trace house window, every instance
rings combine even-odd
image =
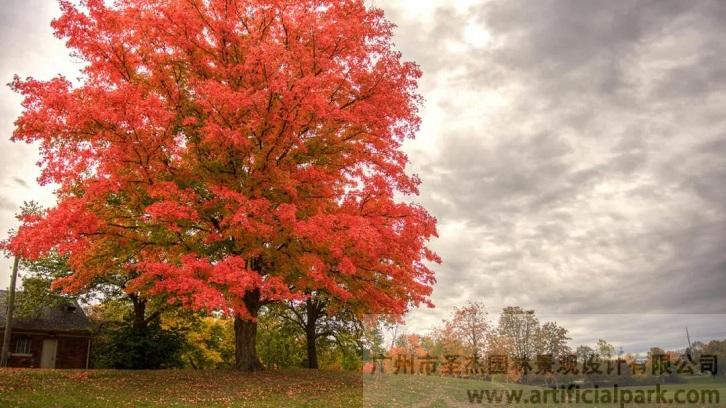
[[[17,354],[30,354],[31,352],[31,342],[29,338],[25,337],[20,337],[16,339],[15,350],[14,352]]]

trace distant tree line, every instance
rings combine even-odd
[[[515,306],[503,308],[496,323],[490,319],[484,303],[470,302],[463,306],[455,308],[450,318],[444,320],[429,334],[396,333],[386,354],[366,367],[367,371],[381,371],[391,373],[437,374],[491,379],[498,376],[501,380],[549,386],[576,383],[582,386],[666,384],[685,382],[687,376],[726,375],[726,341],[713,340],[707,343],[697,342],[685,350],[667,351],[657,347],[651,348],[645,357],[632,354],[623,354],[607,341],[600,338],[595,344],[572,346],[567,329],[554,321],[540,322],[534,311]],[[506,361],[506,369],[493,374],[490,365],[494,359]],[[712,359],[717,366],[713,370],[705,371]],[[413,356],[421,361],[418,366],[412,361]],[[561,369],[562,364],[572,364],[566,369]],[[548,364],[553,364],[550,368],[544,369]]]

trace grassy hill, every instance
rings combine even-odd
[[[526,397],[531,391],[542,392],[543,388],[432,376],[379,375],[375,376],[344,372],[298,370],[271,371],[249,374],[223,370],[196,371],[188,370],[144,371],[117,371],[111,370],[79,371],[0,369],[0,407],[104,407],[342,407],[346,408],[367,407],[449,407],[504,406],[502,402],[490,404],[470,399],[473,393],[489,392],[491,396],[503,396],[502,392],[521,391]],[[666,387],[670,393],[678,389],[697,390],[716,389],[724,399],[717,404],[702,403],[679,406],[726,407],[726,384],[705,378],[694,378],[692,383]],[[518,404],[523,407],[546,406],[589,407],[621,406],[618,404],[571,404],[536,403]],[[624,406],[641,407],[671,406],[671,404],[633,403]],[[647,390],[644,386],[628,390]]]

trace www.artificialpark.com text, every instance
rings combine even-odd
[[[649,388],[632,389],[620,388],[616,385],[606,388],[595,387],[583,389],[575,386],[536,390],[484,389],[467,391],[469,402],[473,404],[494,405],[509,405],[513,404],[528,405],[566,405],[570,404],[593,405],[608,405],[624,407],[644,404],[691,405],[701,405],[705,404],[712,406],[720,403],[720,394],[718,390],[710,389],[665,389],[658,385]]]

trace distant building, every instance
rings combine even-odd
[[[76,302],[63,305],[43,308],[37,315],[31,318],[17,318],[13,319],[9,352],[9,367],[54,368],[77,369],[88,368],[89,355],[91,345],[92,325],[80,306]],[[7,291],[0,290],[0,346],[2,342],[7,309]]]

